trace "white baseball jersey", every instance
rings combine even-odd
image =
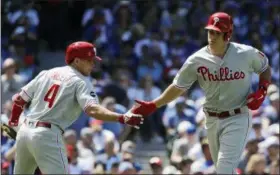
[[[27,101],[31,101],[30,109],[22,114],[31,119],[43,121],[58,125],[61,129],[65,129],[73,123],[81,113],[83,109],[84,110],[91,104],[98,103],[98,99],[93,87],[89,80],[89,79],[73,68],[68,66],[54,68],[46,71],[40,72],[38,76],[33,79],[32,81],[22,88],[20,95]]]
[[[268,68],[268,59],[263,53],[251,46],[230,42],[228,48],[224,57],[222,58],[212,55],[206,46],[196,52],[189,57],[188,57],[183,66],[177,74],[173,82],[177,87],[182,88],[189,89],[194,82],[198,81],[200,87],[204,90],[206,97],[204,108],[218,112],[231,110],[237,108],[244,106],[246,103],[246,99],[251,90],[251,76],[253,72],[260,74]]]

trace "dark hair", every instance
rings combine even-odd
[[[150,167],[153,169],[159,167],[163,168],[161,167],[163,166],[158,164],[152,163],[154,164],[150,164]]]
[[[94,163],[94,167],[95,169],[98,165],[102,165],[102,167],[105,171],[106,167],[106,165],[102,162],[100,161],[98,161]]]

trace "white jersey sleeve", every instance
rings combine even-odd
[[[251,53],[250,57],[252,57],[252,68],[255,73],[259,74],[265,71],[268,67],[269,63],[268,59],[265,54],[257,49],[254,48]]]
[[[189,57],[184,64],[177,74],[173,81],[173,84],[179,88],[189,89],[193,83],[197,80],[196,68],[194,60],[194,57]]]
[[[20,92],[20,96],[27,102],[31,101],[34,97],[34,94],[35,92],[38,88],[38,81],[40,78],[40,77],[44,76],[47,71],[41,71],[37,76],[26,85],[20,89],[23,91]]]
[[[86,80],[84,81],[80,81],[80,82],[76,90],[76,97],[79,104],[84,111],[86,110],[86,108],[92,104],[97,104],[99,103],[97,95],[94,90],[93,85],[89,82],[91,81]]]

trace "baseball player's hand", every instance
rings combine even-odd
[[[253,110],[257,110],[262,104],[265,99],[265,97],[267,93],[267,89],[270,84],[270,81],[264,79],[260,79],[259,84],[259,89],[254,93],[250,94],[247,98],[247,105],[249,109]]]
[[[10,117],[10,119],[8,123],[9,126],[13,127],[18,126],[19,121],[18,120],[12,121]]]
[[[17,133],[13,128],[9,126],[4,123],[1,123],[1,128],[3,131],[3,133],[11,139],[15,140],[17,135]]]
[[[133,106],[131,110],[132,112],[132,113],[136,114],[140,114],[146,117],[147,116],[151,115],[153,113],[157,110],[156,104],[154,102],[150,102],[138,100],[135,100],[135,101],[137,104]]]
[[[264,89],[260,89],[254,93],[250,94],[247,98],[247,105],[249,109],[253,110],[257,110],[262,104],[264,100],[266,95],[266,91]]]
[[[126,124],[137,129],[139,129],[139,125],[142,124],[143,124],[143,120],[144,120],[142,115],[138,114],[135,114],[129,111],[130,112],[125,113],[127,114],[122,115],[118,118],[119,122],[123,124]]]

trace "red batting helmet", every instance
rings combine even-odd
[[[231,16],[226,13],[222,12],[218,12],[213,14],[209,17],[208,22],[205,28],[205,29],[214,30],[220,32],[226,33],[225,38],[225,40],[229,40],[231,36],[233,28],[233,21]]]
[[[88,60],[95,59],[99,61],[103,60],[95,54],[97,54],[96,49],[96,47],[92,44],[88,42],[80,41],[70,44],[67,48],[66,53],[66,59],[65,57],[66,64],[70,64],[75,58],[78,58]]]

